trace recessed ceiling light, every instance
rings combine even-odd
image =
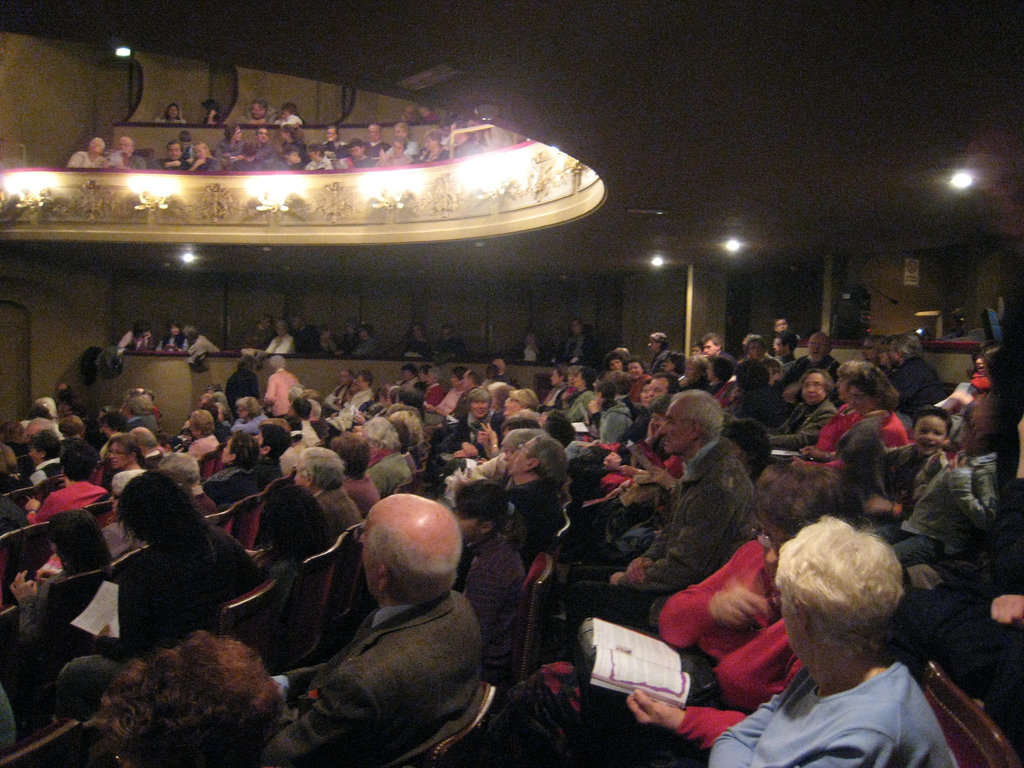
[[[735,238],[731,238],[726,240],[723,246],[726,250],[732,253],[738,252],[742,247],[742,242]]]
[[[650,262],[652,266],[656,267],[660,267],[664,265],[665,261],[663,257],[659,255],[656,255],[651,258]]]
[[[131,49],[127,47],[122,46],[116,48],[115,53],[117,57],[125,58],[131,56]]]
[[[949,181],[950,185],[957,189],[968,189],[973,183],[974,179],[971,173],[964,171],[958,171],[952,175]]]
[[[195,254],[190,251],[182,253],[181,258],[182,262],[188,264],[193,263],[196,259]]]

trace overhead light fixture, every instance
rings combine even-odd
[[[407,90],[418,91],[436,85],[462,73],[447,64],[440,64],[433,67],[410,76],[398,82],[398,86]]]
[[[659,255],[656,255],[651,258],[650,262],[652,266],[657,267],[661,267],[664,265],[665,261],[663,257]]]
[[[186,264],[190,264],[196,261],[196,257],[194,253],[190,251],[187,251],[181,254],[181,261]]]
[[[725,249],[731,253],[735,253],[739,251],[743,245],[741,241],[735,238],[727,239],[723,245]]]
[[[115,48],[115,54],[117,57],[124,58],[130,57],[132,53],[131,49],[129,47],[122,46]]]
[[[974,183],[974,178],[972,174],[966,171],[956,171],[949,180],[949,184],[956,189],[960,189],[961,190],[969,188]]]

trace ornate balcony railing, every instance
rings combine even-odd
[[[19,169],[0,172],[0,239],[222,243],[317,244],[402,243],[489,237],[555,225],[587,215],[601,205],[605,196],[604,184],[595,172],[577,160],[542,143],[526,141],[510,147],[458,160],[388,170],[195,174],[175,172],[61,169]]]

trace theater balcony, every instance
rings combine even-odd
[[[160,242],[300,244],[408,243],[481,238],[552,226],[580,218],[598,208],[605,198],[605,186],[596,173],[578,160],[541,143],[525,139],[509,147],[466,158],[404,168],[342,171],[195,174],[175,172],[62,169],[21,169],[3,172],[0,182],[0,237],[7,239],[127,242]]]

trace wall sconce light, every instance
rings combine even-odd
[[[472,190],[479,200],[493,200],[517,191],[523,186],[520,180],[525,174],[521,161],[507,154],[499,154],[492,156],[480,157],[465,162],[458,168],[458,178],[463,187],[468,190]]]
[[[18,200],[16,204],[17,209],[32,208],[40,209],[49,204],[53,203],[51,188],[53,180],[49,174],[33,173],[20,173],[7,176],[3,186],[12,197],[17,196]]]
[[[285,199],[275,199],[269,191],[264,191],[258,198],[258,203],[256,210],[262,212],[287,212],[289,209],[285,203]]]
[[[360,189],[370,206],[375,209],[383,209],[390,211],[401,209],[413,198],[422,185],[422,177],[419,171],[381,171],[368,173],[360,180]]]
[[[175,186],[169,179],[152,176],[139,176],[129,179],[128,186],[134,194],[138,195],[139,203],[134,206],[135,210],[153,212],[168,209],[167,201],[176,190]]]
[[[288,200],[306,189],[305,183],[302,179],[284,175],[278,176],[269,177],[254,177],[248,182],[247,190],[257,200],[256,210],[260,212],[280,213],[289,212]]]

